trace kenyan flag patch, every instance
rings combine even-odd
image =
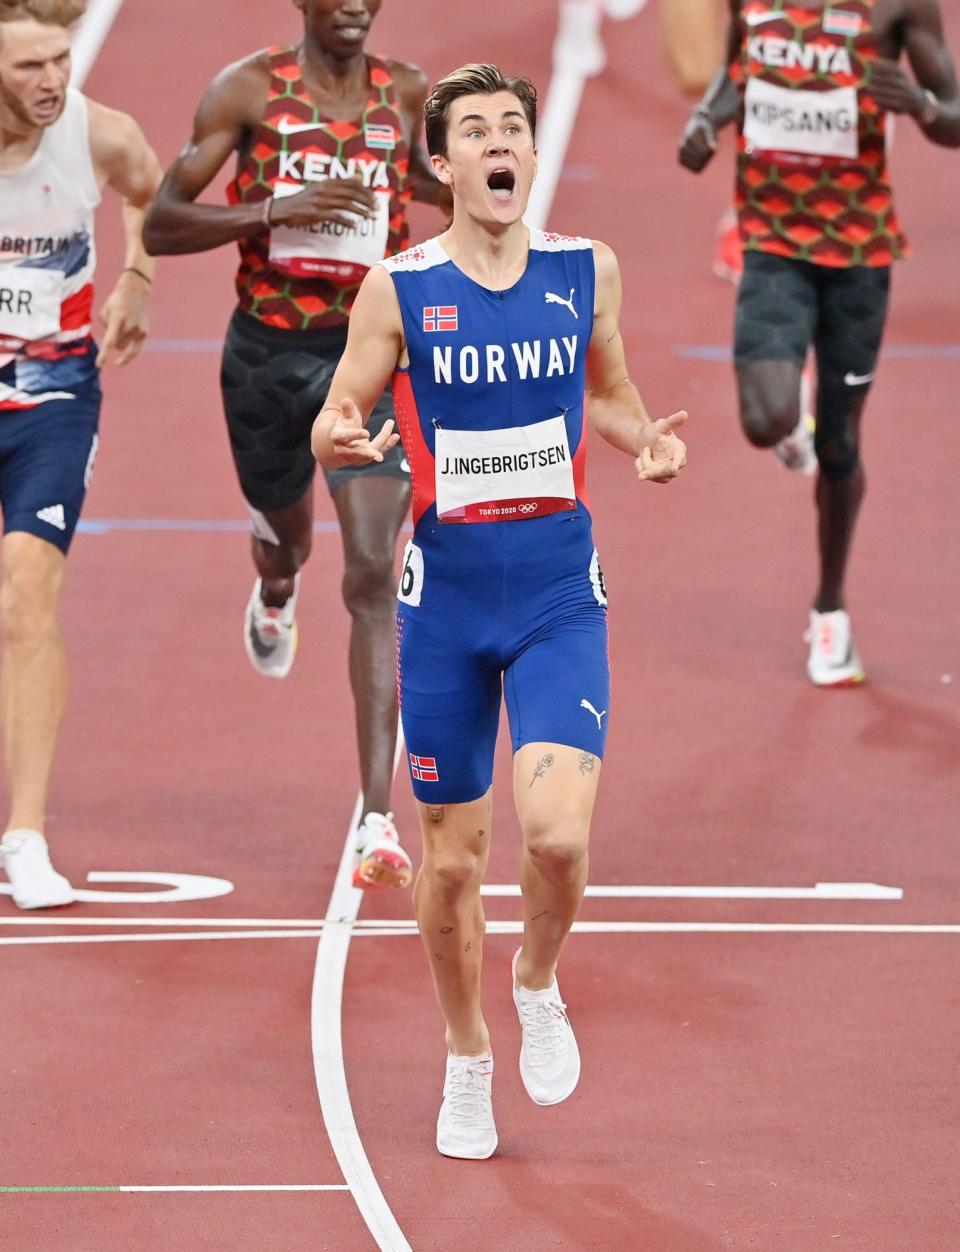
[[[396,146],[396,136],[394,128],[390,125],[366,124],[364,128],[365,145],[369,149],[393,150]]]
[[[862,27],[862,19],[859,14],[838,9],[827,8],[824,13],[822,26],[825,33],[849,37],[855,37],[860,34]]]

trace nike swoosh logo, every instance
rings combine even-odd
[[[844,377],[844,381],[846,385],[851,387],[865,385],[874,379],[874,373],[870,373],[863,375],[856,375],[851,372],[847,372]]]
[[[277,128],[280,134],[290,135],[320,128],[320,123],[293,123],[285,116],[278,121]]]
[[[753,13],[746,16],[746,22],[748,26],[752,27],[778,20],[785,17],[785,14],[780,12],[769,12],[765,13]]]

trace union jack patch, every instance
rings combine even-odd
[[[436,758],[409,754],[412,774],[414,779],[422,781],[440,781],[436,763]]]
[[[393,150],[396,145],[396,136],[394,128],[390,125],[366,124],[364,128],[365,145],[369,149],[378,149]]]
[[[458,331],[458,305],[448,306],[423,306],[423,332]]]

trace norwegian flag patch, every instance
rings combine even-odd
[[[420,781],[439,781],[436,758],[409,754],[411,769],[413,778]]]
[[[837,9],[827,8],[824,13],[822,25],[825,33],[851,37],[861,34],[862,20],[860,15],[856,13]]]
[[[364,129],[365,144],[368,149],[376,149],[391,150],[396,147],[396,134],[394,129],[391,125],[365,124]]]
[[[448,306],[423,306],[423,332],[458,331],[458,306],[453,304]]]

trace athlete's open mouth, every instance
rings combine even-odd
[[[515,185],[515,175],[511,170],[504,168],[493,170],[488,177],[487,182],[488,187],[498,199],[509,199],[513,192]]]

